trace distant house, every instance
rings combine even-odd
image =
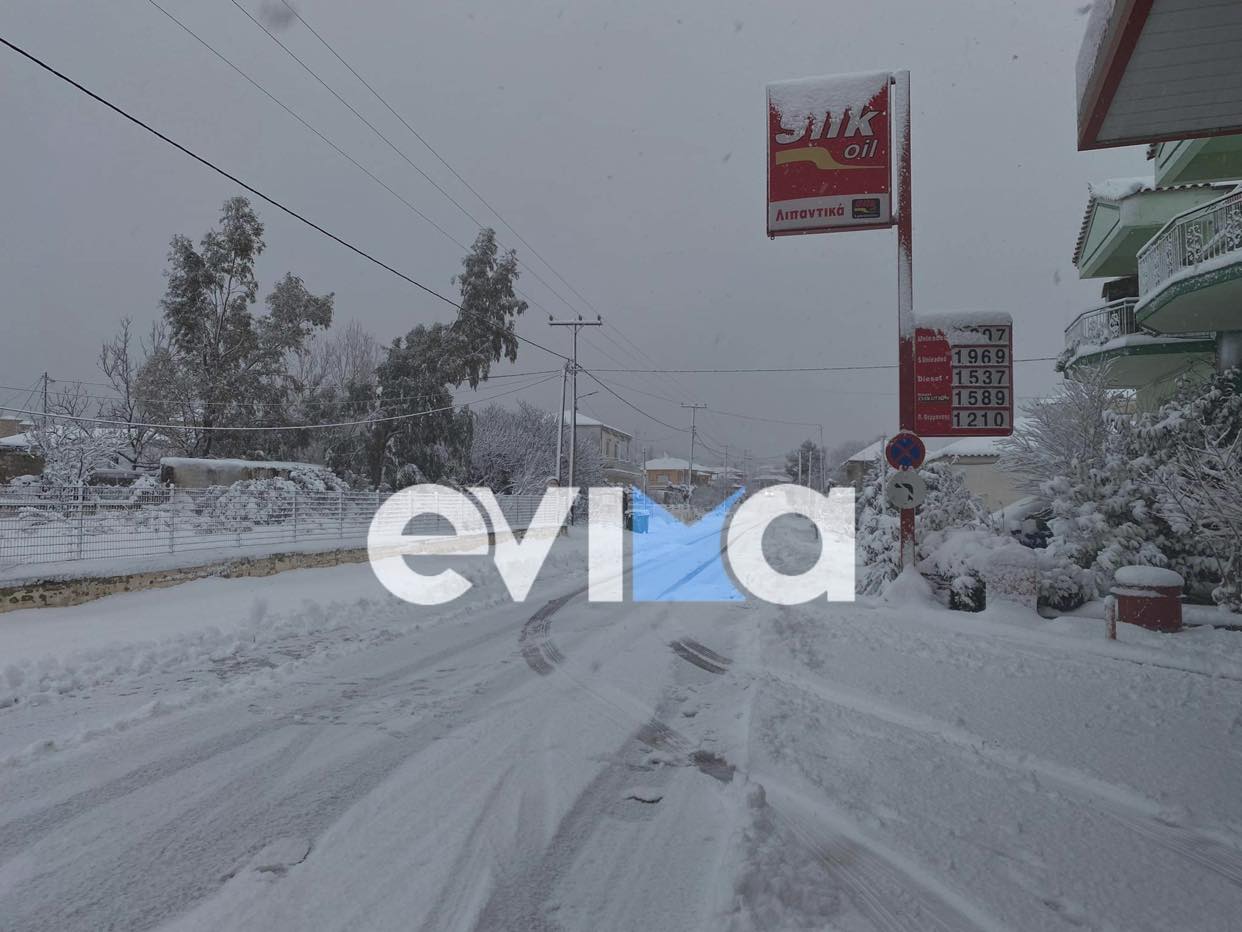
[[[648,490],[689,486],[688,478],[690,469],[688,460],[669,456],[666,452],[664,456],[646,461],[643,467]],[[712,482],[716,474],[711,467],[696,463],[693,469],[694,485],[705,486]]]
[[[631,448],[633,438],[631,434],[583,414],[580,410],[577,416],[577,433],[579,443],[585,442],[594,445],[601,453],[605,481],[614,485],[638,485],[642,478],[640,466],[632,459]],[[565,441],[568,445],[568,431],[572,418],[572,412],[567,410],[563,413],[567,434]]]
[[[966,437],[957,440],[938,450],[928,453],[927,462],[944,462],[962,475],[966,488],[981,498],[990,512],[1001,510],[1026,497],[1028,493],[1018,490],[1018,477],[1000,468],[998,463],[1001,453],[999,442],[1005,438],[989,437]]]
[[[751,481],[754,488],[759,489],[767,488],[776,485],[787,484],[792,481],[786,473],[774,470],[770,470],[758,474],[753,477]]]
[[[9,417],[0,418],[0,482],[7,482],[13,478],[23,475],[39,475],[43,468],[43,459],[36,453],[32,435],[28,432],[34,425]]]
[[[844,473],[846,482],[860,490],[867,474],[874,466],[878,457],[882,456],[885,443],[885,438],[880,438],[855,453],[840,465]]]

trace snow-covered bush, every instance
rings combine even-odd
[[[1002,465],[1019,474],[1050,505],[1052,538],[1045,558],[1044,596],[1052,605],[1067,605],[1108,592],[1116,569],[1129,564],[1171,568],[1185,577],[1189,593],[1242,612],[1242,411],[1236,372],[1207,380],[1185,379],[1172,399],[1155,412],[1132,416],[1121,410],[1102,373],[1083,383],[1067,383],[1058,397],[1028,407],[1022,426],[1009,443]]]
[[[347,482],[327,468],[306,464],[300,464],[290,470],[288,479],[299,489],[303,491],[320,493],[327,492],[342,492],[350,490]]]
[[[148,475],[142,475],[126,489],[128,502],[135,505],[145,506],[162,504],[167,497],[166,490],[154,476]]]
[[[299,489],[292,480],[281,478],[238,481],[223,489],[218,496],[212,495],[205,499],[201,513],[202,517],[213,524],[222,525],[231,529],[242,529],[264,525],[282,524],[291,521],[294,513],[294,501]]]

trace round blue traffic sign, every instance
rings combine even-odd
[[[926,448],[922,439],[912,432],[903,431],[891,438],[885,448],[886,460],[892,468],[900,470],[917,469],[923,464],[926,454]]]

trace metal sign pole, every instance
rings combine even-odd
[[[914,432],[916,403],[915,353],[915,325],[912,282],[911,139],[910,80],[909,71],[903,70],[894,73],[892,103],[895,137],[898,291],[899,372],[899,428]],[[912,566],[915,560],[915,509],[903,508],[900,513],[900,545],[902,566]]]

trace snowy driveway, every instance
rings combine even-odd
[[[307,571],[261,580],[215,580],[46,613],[13,613],[0,623],[0,929],[44,929],[719,929],[959,930],[1004,929],[1228,930],[1242,910],[1242,635],[1208,629],[1164,639],[1127,629],[1115,646],[1102,641],[1095,621],[1044,622],[1014,610],[970,617],[928,605],[588,604],[582,594],[581,540],[561,541],[528,602],[515,606],[486,572],[463,602],[433,613],[386,597],[363,566]],[[814,547],[801,529],[789,528],[779,550],[796,563]]]

